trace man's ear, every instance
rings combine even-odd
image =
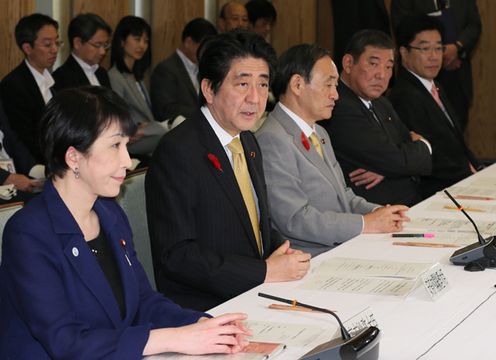
[[[73,48],[77,50],[78,49],[83,45],[83,43],[80,37],[74,37],[73,40]]]
[[[290,79],[289,82],[288,89],[297,95],[300,95],[305,85],[305,80],[301,75],[297,74],[293,74]]]
[[[204,78],[203,80],[202,78],[201,85],[200,83],[202,93],[206,100],[207,104],[212,104],[214,96],[215,96],[214,92],[211,85],[211,81],[208,79]]]
[[[400,46],[399,51],[401,58],[401,59],[405,59],[408,53],[408,49],[406,47],[402,46]]]
[[[28,42],[24,42],[21,46],[22,51],[23,51],[26,56],[29,56],[33,50],[33,48]]]
[[[354,59],[352,55],[350,54],[345,54],[342,59],[342,66],[343,70],[346,74],[350,74],[351,73],[351,69],[354,63]]]

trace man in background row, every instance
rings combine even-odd
[[[20,19],[15,28],[16,43],[26,57],[15,69],[5,76],[0,85],[1,98],[9,123],[19,138],[38,163],[44,163],[42,151],[39,147],[39,140],[40,136],[38,126],[45,105],[52,98],[54,81],[51,75],[50,71],[56,60],[61,43],[58,34],[58,23],[46,15],[35,13]]]
[[[68,29],[68,37],[72,52],[63,65],[56,70],[53,74],[56,83],[55,87],[57,91],[63,89],[89,85],[111,87],[109,78],[107,72],[104,68],[99,66],[110,46],[111,27],[99,16],[91,13],[80,14],[71,20]]]
[[[206,38],[217,34],[215,27],[208,21],[202,18],[197,18],[187,23],[182,32],[182,42],[175,52],[156,66],[151,76],[151,84],[150,86],[152,106],[155,117],[159,122],[168,119],[170,124],[179,116],[188,118],[199,109],[199,98],[198,66],[197,51],[202,41]]]
[[[266,39],[270,33],[277,19],[277,13],[275,8],[271,2],[266,0],[249,0],[245,6],[247,11],[250,24],[249,25],[249,29],[260,35]]]
[[[228,32],[234,29],[248,29],[249,24],[249,20],[247,11],[244,5],[240,3],[234,1],[230,1],[222,6],[218,20],[217,25],[220,34],[221,33]]]
[[[480,37],[482,26],[476,0],[391,0],[391,18],[395,31],[406,16],[419,15],[428,15],[439,20],[443,26],[443,41],[445,48],[443,55],[443,65],[437,77],[437,81],[441,84],[459,119],[462,131],[466,128],[468,121],[469,109],[473,99],[473,93],[471,57]]]

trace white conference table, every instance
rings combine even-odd
[[[274,359],[297,359],[319,343],[337,336],[338,327],[331,315],[272,310],[266,307],[274,301],[258,297],[256,293],[261,292],[335,310],[343,321],[367,307],[374,315],[382,334],[380,345],[380,360],[425,359],[496,359],[490,345],[496,334],[496,270],[487,269],[482,272],[468,272],[449,263],[449,256],[457,249],[398,246],[393,245],[390,233],[359,236],[311,260],[311,270],[323,261],[335,257],[341,257],[399,261],[440,263],[450,285],[449,290],[436,300],[432,300],[421,286],[405,297],[302,290],[298,288],[306,279],[294,282],[263,284],[211,310],[212,316],[228,312],[247,312],[250,320],[294,324],[325,329],[322,336],[306,346],[291,346]],[[437,194],[410,209],[408,215],[412,217],[457,219],[464,220],[463,214],[458,211],[433,211],[426,208],[429,204],[443,202],[451,206],[450,200],[441,194]],[[468,185],[475,180],[483,177],[496,179],[496,164],[462,181],[459,185]],[[470,213],[475,221],[496,220],[496,213]],[[486,205],[496,205],[496,201],[479,201]],[[474,243],[477,238],[474,231]]]

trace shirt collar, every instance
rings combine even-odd
[[[209,109],[207,106],[203,106],[202,105],[201,110],[203,114],[214,131],[222,146],[225,147],[236,137],[239,137],[239,134],[233,137],[226,131],[222,128],[214,118]]]
[[[303,119],[293,112],[287,107],[280,102],[279,101],[279,105],[283,111],[285,111],[288,115],[298,126],[300,128],[307,138],[311,136],[314,131],[316,134],[315,124],[313,127],[309,125]]]
[[[25,62],[27,66],[31,72],[34,77],[36,82],[42,93],[46,90],[53,86],[55,82],[49,71],[45,68],[43,72],[44,73],[41,73],[32,66],[26,58]]]
[[[431,80],[426,79],[422,77],[421,77],[412,71],[408,69],[407,69],[410,73],[416,77],[429,92],[430,94],[433,86],[434,86],[434,82]]]
[[[85,72],[90,72],[93,74],[98,70],[99,66],[98,64],[92,65],[90,65],[85,62],[73,53],[71,54]]]
[[[180,49],[176,49],[176,52],[182,61],[185,66],[191,71],[192,71],[196,72],[198,68],[198,65],[191,61]]]

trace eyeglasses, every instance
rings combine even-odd
[[[425,55],[430,54],[433,52],[435,53],[433,54],[440,54],[444,53],[445,49],[445,46],[427,47],[417,47],[409,45],[408,48],[411,49],[418,50],[421,54]]]
[[[111,47],[111,44],[107,43],[93,43],[89,41],[86,42],[95,48],[98,49],[102,49],[106,51],[107,50]]]
[[[47,49],[49,49],[55,46],[55,47],[59,49],[63,47],[64,46],[64,42],[62,41],[58,41],[58,40],[56,41],[47,41],[39,43],[39,46],[43,47]]]

